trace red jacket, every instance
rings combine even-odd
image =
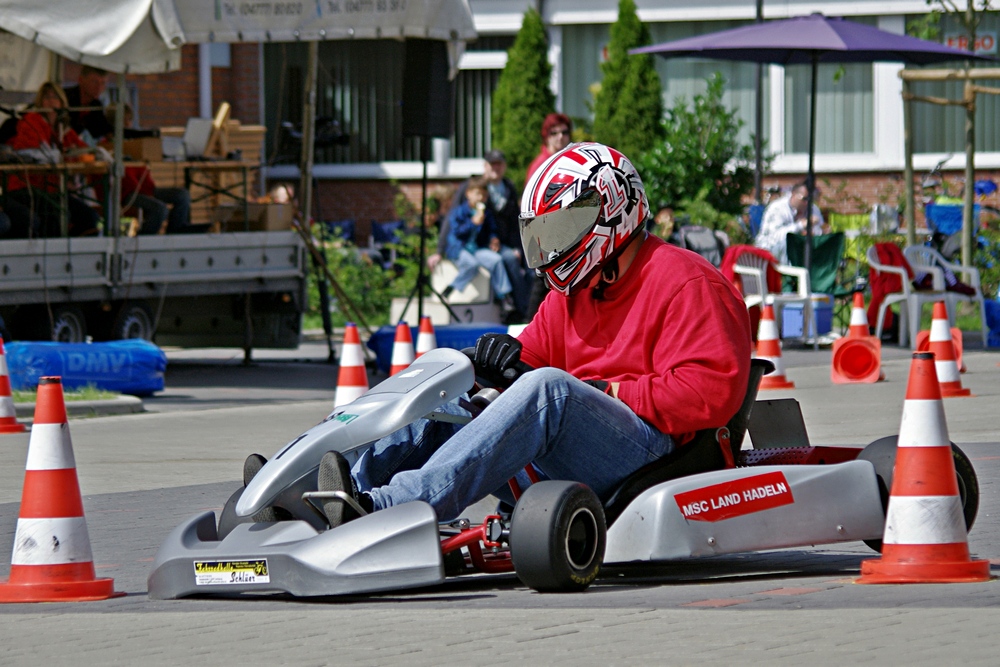
[[[751,254],[766,259],[768,263],[765,279],[769,293],[780,293],[782,289],[782,280],[781,276],[774,267],[778,262],[768,250],[748,245],[733,245],[726,249],[720,268],[724,276],[742,292],[741,276],[734,271],[734,266],[738,258],[745,253]],[[761,314],[761,306],[753,306],[749,310],[752,340],[756,342]]]
[[[873,330],[876,326],[879,307],[888,294],[903,291],[900,276],[870,268],[869,282],[872,294],[867,313],[869,325]],[[914,276],[913,271],[901,250],[895,243],[886,242],[874,244],[880,263],[897,267],[905,268],[911,282]],[[893,324],[893,314],[891,309],[887,309],[883,326],[885,330]]]
[[[68,128],[64,130],[61,139],[57,135],[55,129],[41,113],[28,113],[18,121],[16,133],[7,143],[16,151],[41,148],[46,145],[57,149],[61,152],[73,148],[87,148],[87,144],[83,142],[73,130]],[[52,192],[58,191],[60,178],[56,175],[44,175],[38,174],[30,176],[29,180],[33,187]],[[12,174],[8,179],[7,188],[11,191],[25,188],[27,184],[24,180]]]
[[[618,397],[642,418],[680,443],[689,441],[694,431],[723,425],[738,410],[746,391],[751,355],[748,317],[742,298],[713,265],[696,254],[674,247],[653,236],[646,239],[624,276],[604,291],[604,300],[594,300],[589,289],[569,297],[550,291],[535,317],[518,338],[523,345],[522,360],[535,367],[558,367],[578,378],[619,382]]]

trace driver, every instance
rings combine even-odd
[[[476,418],[464,426],[423,419],[374,443],[351,469],[340,452],[327,452],[320,464],[318,489],[348,491],[367,512],[417,500],[429,502],[441,521],[454,519],[467,507],[491,494],[513,504],[506,482],[514,476],[526,488],[525,466],[532,463],[543,478],[585,482],[604,502],[623,479],[642,466],[685,445],[697,430],[724,425],[738,409],[745,393],[751,360],[750,324],[742,297],[715,267],[695,253],[674,247],[645,232],[649,207],[640,177],[629,160],[617,150],[594,142],[570,145],[548,159],[531,177],[521,202],[520,230],[527,263],[552,287],[535,317],[517,339],[505,334],[486,334],[477,341],[474,363],[480,377],[500,377],[519,360],[536,369],[522,375]],[[358,516],[348,504],[327,500],[324,509],[332,527]],[[469,414],[452,402],[444,408],[455,414]]]

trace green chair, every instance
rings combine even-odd
[[[848,322],[854,293],[859,289],[857,276],[844,276],[845,264],[844,260],[845,237],[843,231],[814,236],[810,273],[811,292],[815,294],[828,294],[833,296],[833,321]],[[801,267],[805,266],[805,250],[806,236],[790,233],[787,237],[787,252],[789,264]],[[844,333],[844,324],[840,333]]]

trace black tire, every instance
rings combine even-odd
[[[858,460],[866,460],[872,463],[875,469],[883,511],[887,511],[890,491],[892,486],[898,436],[886,436],[869,444],[858,456]],[[955,444],[951,443],[953,458],[966,527],[969,532],[974,524],[978,511],[980,491],[976,474],[970,460]],[[865,540],[865,544],[876,551],[882,552],[882,540],[878,540]]]
[[[111,339],[115,340],[122,339],[140,339],[148,341],[152,341],[155,332],[153,326],[153,318],[149,309],[144,304],[130,303],[122,306],[112,326]]]
[[[596,578],[603,562],[606,542],[606,527],[603,508],[598,498],[589,487],[581,483],[564,481],[542,481],[529,487],[516,504],[512,517],[510,536],[510,550],[515,572],[524,584],[538,592],[576,592],[585,590]]]
[[[51,323],[48,329],[48,339],[56,342],[77,343],[86,342],[87,332],[86,320],[82,310],[78,307],[73,305],[53,306]],[[48,325],[47,316],[45,320]]]

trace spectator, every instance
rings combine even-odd
[[[205,231],[208,225],[190,226],[191,197],[186,188],[166,187],[157,187],[147,166],[141,166],[126,166],[121,188],[123,209],[133,207],[142,211],[143,219],[139,234],[176,233],[183,233],[191,231]],[[125,103],[123,123],[129,127],[133,121],[131,106]],[[108,109],[105,115],[108,122],[113,126],[115,115],[114,109]]]
[[[55,164],[63,161],[65,152],[89,148],[68,125],[65,110],[67,106],[65,92],[54,82],[46,82],[38,90],[32,108],[18,121],[16,133],[8,144],[26,161]],[[41,221],[41,235],[57,237],[60,233],[60,178],[57,174],[28,176],[27,181],[15,175],[9,176],[7,197],[26,208]],[[74,236],[97,234],[98,213],[71,191],[67,197],[69,235]]]
[[[571,142],[572,122],[567,115],[559,113],[553,113],[546,116],[541,127],[542,146],[539,153],[529,166],[526,173],[526,182],[530,184],[532,176],[539,166],[543,163],[552,155],[568,146]],[[529,321],[534,316],[547,293],[548,289],[545,280],[535,280],[532,284],[526,317]]]
[[[795,184],[787,195],[769,204],[765,210],[759,232],[754,242],[755,246],[767,250],[782,264],[788,264],[787,249],[787,233],[804,234],[806,229],[806,212],[808,193],[808,187],[805,182]],[[824,233],[825,223],[818,207],[814,202],[812,218],[813,222],[812,232],[815,236]],[[819,200],[819,189],[814,189],[814,201]]]
[[[564,114],[558,113],[547,114],[541,127],[542,145],[538,154],[528,167],[526,174],[526,182],[530,181],[533,174],[541,164],[545,162],[550,156],[568,146],[571,141],[572,129],[572,120]]]
[[[462,291],[472,279],[480,266],[486,268],[491,277],[491,285],[496,299],[500,302],[503,318],[509,319],[515,311],[510,280],[500,254],[500,244],[493,211],[487,207],[486,202],[489,196],[485,179],[474,179],[467,186],[463,203],[450,212],[447,222],[449,228],[446,253],[447,258],[456,263],[459,273],[452,282],[441,294],[446,300],[454,290]]]
[[[109,122],[104,113],[101,97],[104,93],[108,84],[109,73],[104,70],[84,64],[80,70],[76,85],[66,87],[67,105],[70,109],[70,126],[89,145],[97,145],[100,141],[114,132],[113,121]],[[81,109],[84,107],[94,107],[89,109]]]
[[[488,191],[487,206],[493,213],[496,223],[501,255],[512,287],[512,295],[516,311],[509,317],[510,323],[521,322],[528,308],[531,286],[534,281],[534,273],[528,270],[524,260],[519,231],[519,196],[513,182],[505,176],[507,165],[503,151],[493,149],[484,155],[484,175]],[[446,218],[441,227],[437,253],[428,257],[428,266],[432,272],[446,252],[448,230],[449,226]],[[452,209],[459,207],[465,199],[466,188],[473,179],[468,179],[457,188],[452,201]]]

